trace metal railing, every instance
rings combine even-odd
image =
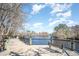
[[[71,50],[75,50],[72,48],[76,47],[78,46],[76,46],[78,42],[79,44],[79,40],[74,40],[70,39],[69,41],[69,39],[65,40],[59,39],[53,39],[53,41],[58,42],[63,42],[64,46],[67,44],[68,45],[70,45],[69,49],[70,47]],[[61,45],[63,44],[61,43],[60,43]],[[68,44],[68,43],[69,43],[70,44]]]
[[[64,40],[64,39],[52,39],[52,41],[58,41],[54,43],[58,44],[58,47],[62,49],[62,53],[65,53],[67,56],[70,56],[69,53],[67,52],[67,50],[70,50],[70,51],[76,51],[76,52],[79,52],[79,40],[67,39]],[[49,48],[51,48],[51,45],[53,45],[56,46],[53,44],[54,42],[49,44]],[[59,47],[60,44],[60,47]],[[57,42],[58,42],[58,43]],[[61,43],[62,42],[62,43]]]

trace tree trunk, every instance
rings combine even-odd
[[[6,50],[5,49],[5,40],[3,36],[4,35],[0,35],[0,51]]]

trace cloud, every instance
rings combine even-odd
[[[37,32],[42,32],[44,29],[43,23],[40,22],[32,24],[32,27],[31,25],[30,30],[33,30]]]
[[[71,11],[68,11],[64,13],[61,15],[65,17],[70,17],[71,15]]]
[[[49,23],[49,25],[50,27],[56,25],[57,25],[62,23],[68,25],[68,26],[72,26],[76,24],[77,23],[71,20],[67,20],[64,18],[60,18],[59,20],[55,20],[55,21]]]
[[[62,13],[57,13],[56,16],[58,17],[62,16]]]
[[[51,15],[56,14],[56,20],[54,22],[53,19],[48,19],[53,21],[49,22],[49,26],[55,26],[61,23],[68,24],[66,25],[71,26],[75,24],[75,22],[71,20],[70,19],[71,15],[72,17],[72,13],[71,8],[72,4],[67,3],[59,4],[61,3],[58,3],[51,5],[52,11],[50,13]]]
[[[67,25],[71,27],[72,26],[77,25],[77,22],[70,20],[69,19]]]
[[[56,20],[49,23],[49,26],[52,26],[63,22],[64,21],[66,20],[63,18],[59,19],[61,20]]]
[[[63,13],[57,13],[56,16],[58,17],[62,16],[65,17],[69,17],[73,14],[71,14],[71,10],[68,11]]]
[[[48,21],[51,22],[52,20],[52,18],[49,18]]]
[[[36,14],[40,12],[40,10],[41,10],[47,5],[43,5],[39,4],[40,5],[36,4],[34,5],[33,5],[31,14]]]
[[[43,23],[39,22],[33,24],[25,23],[23,25],[24,28],[22,29],[26,31],[27,30],[33,31],[40,32],[41,32],[45,30],[44,25],[43,27]]]
[[[51,3],[52,12],[51,10],[50,14],[51,14],[59,12],[62,12],[68,10],[72,5],[73,4],[63,3],[65,4],[57,3],[52,5]]]
[[[56,12],[60,12],[63,11],[60,7],[62,6],[59,4],[53,4],[55,5],[51,5],[52,9],[51,13],[50,11],[51,14]]]
[[[42,28],[43,23],[34,23],[33,26],[35,28]]]

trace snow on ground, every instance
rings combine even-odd
[[[3,52],[0,53],[0,55],[5,56],[17,55],[17,56],[21,55],[19,56],[68,56],[64,53],[62,53],[62,49],[52,46],[50,50],[48,45],[27,45],[18,39],[10,39],[6,44],[6,46],[7,50]],[[76,52],[67,50],[68,53],[73,56],[78,55]]]

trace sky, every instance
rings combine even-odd
[[[23,24],[23,26],[26,32],[27,30],[31,31],[40,32],[45,32],[52,33],[54,30],[55,26],[58,26],[56,25],[63,23],[61,24],[65,24],[69,26],[69,27],[72,26],[79,24],[79,4],[77,3],[71,3],[73,4],[69,3],[51,3],[53,4],[49,3],[25,3],[27,4],[23,4],[22,9],[22,10],[26,15],[24,19],[25,21]]]

